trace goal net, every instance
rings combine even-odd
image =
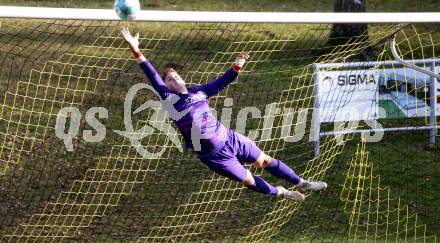
[[[199,241],[203,240],[222,241],[357,241],[435,241],[440,229],[437,223],[440,213],[439,181],[438,146],[429,144],[428,135],[439,124],[429,116],[432,99],[438,99],[433,89],[436,79],[397,63],[383,65],[395,60],[388,40],[397,32],[396,51],[406,61],[420,60],[419,66],[435,72],[439,53],[440,34],[438,25],[432,23],[418,24],[375,23],[356,25],[362,30],[349,36],[336,30],[345,26],[331,24],[267,23],[195,23],[145,21],[125,23],[109,20],[81,20],[0,18],[0,238],[4,241]],[[162,111],[156,95],[148,89],[133,90],[140,84],[148,82],[120,34],[120,25],[127,25],[131,31],[140,33],[141,50],[159,71],[172,64],[188,85],[207,83],[226,71],[240,52],[249,51],[251,56],[237,80],[218,95],[210,99],[210,104],[223,124],[253,139],[263,151],[284,161],[304,178],[327,181],[330,187],[322,193],[307,193],[305,203],[299,203],[249,192],[243,185],[209,171],[192,152],[186,150],[177,129]],[[358,82],[377,84],[367,88],[366,110],[377,110],[379,115],[358,123],[332,115],[323,118],[325,112],[337,112],[356,102]],[[366,134],[358,134],[355,130],[375,129],[370,120],[378,122],[384,128],[407,128],[400,131],[387,131],[379,142],[366,144]],[[320,83],[318,75],[330,75],[329,81],[342,84],[337,90],[327,89]],[[272,182],[294,188],[270,176],[263,170],[248,166],[252,173],[263,176]],[[316,64],[335,64],[321,67],[318,74]],[[94,117],[103,126],[92,126]],[[330,134],[341,128],[346,132]]]

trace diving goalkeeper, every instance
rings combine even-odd
[[[306,198],[301,192],[288,190],[281,186],[276,187],[266,181],[262,177],[252,175],[242,164],[251,163],[258,168],[263,168],[272,175],[285,180],[295,185],[300,190],[321,190],[327,187],[326,182],[313,182],[302,179],[290,168],[283,162],[267,155],[258,148],[254,141],[222,125],[211,112],[208,105],[208,99],[216,95],[236,79],[244,63],[249,57],[249,53],[241,53],[230,69],[217,79],[208,83],[190,87],[186,87],[185,82],[173,68],[166,68],[161,77],[151,64],[142,54],[139,48],[139,34],[133,37],[125,26],[121,32],[141,67],[162,100],[174,100],[171,113],[167,108],[168,113],[180,131],[184,138],[186,146],[194,150],[200,160],[211,170],[230,179],[243,183],[246,187],[263,194],[283,197],[291,200],[302,201]]]

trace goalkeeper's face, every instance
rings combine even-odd
[[[176,71],[172,70],[167,72],[164,80],[168,88],[173,92],[180,93],[186,90],[185,83],[185,82]]]

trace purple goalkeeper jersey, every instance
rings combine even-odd
[[[150,62],[143,57],[139,57],[138,61],[141,67],[150,81],[152,86],[158,93],[163,101],[171,97],[175,100],[173,106],[176,111],[184,115],[178,119],[172,116],[171,117],[183,136],[187,147],[192,149],[200,156],[207,156],[215,153],[224,147],[227,136],[228,129],[218,121],[214,114],[210,110],[208,102],[209,97],[216,95],[235,79],[239,74],[231,68],[217,79],[208,83],[187,88],[188,94],[177,94],[170,91]]]

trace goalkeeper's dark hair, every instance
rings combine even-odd
[[[163,71],[162,76],[162,80],[166,81],[165,80],[165,79],[168,74],[168,73],[173,72],[175,72],[174,68],[170,67],[168,67]]]
[[[180,70],[184,68],[184,65],[175,63],[170,63],[166,65],[166,67],[162,73],[162,80],[165,80],[165,77],[169,74],[167,73],[173,72],[177,72],[176,69],[179,69]]]

